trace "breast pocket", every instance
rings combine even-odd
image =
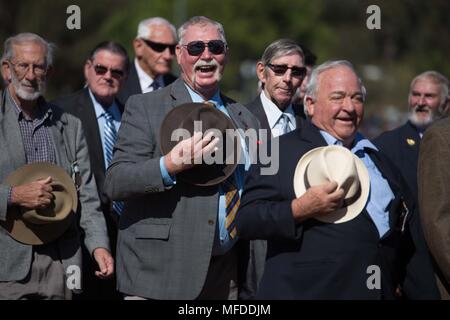
[[[157,219],[159,220],[144,223],[140,224],[135,227],[135,235],[136,239],[153,239],[168,240],[170,235],[171,223],[171,219]]]

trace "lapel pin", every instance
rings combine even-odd
[[[407,137],[406,141],[409,146],[414,146],[416,143],[414,139],[408,138]]]

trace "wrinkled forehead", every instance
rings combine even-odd
[[[210,24],[198,24],[194,25],[188,26],[182,40],[184,43],[188,43],[192,41],[202,41],[217,40],[221,39],[221,36],[217,26]]]
[[[16,59],[25,60],[40,61],[41,63],[45,62],[47,50],[45,45],[37,41],[31,41],[29,42],[23,42],[12,45],[13,57],[11,58]]]
[[[412,85],[410,89],[410,94],[413,92],[427,93],[432,94],[440,94],[441,92],[441,87],[439,83],[430,78],[418,78]]]
[[[318,85],[318,92],[322,91],[327,94],[334,92],[342,92],[353,93],[362,92],[361,86],[357,76],[354,71],[347,67],[343,66],[340,66],[326,70],[319,74]]]

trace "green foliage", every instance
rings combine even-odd
[[[364,79],[369,91],[367,106],[368,114],[380,113],[383,108],[390,105],[404,110],[410,80],[414,75],[427,69],[435,69],[450,77],[450,26],[448,17],[450,2],[445,0],[418,1],[408,0],[387,1],[359,0],[317,0],[278,0],[274,1],[246,0],[78,0],[39,0],[0,0],[0,41],[4,41],[10,35],[26,31],[35,32],[55,43],[58,47],[54,78],[50,81],[50,98],[76,90],[83,85],[82,67],[90,49],[103,40],[115,40],[123,44],[133,57],[132,44],[139,21],[150,16],[162,16],[175,23],[176,27],[193,15],[205,15],[223,23],[230,49],[230,57],[222,85],[223,90],[244,103],[252,99],[256,93],[257,77],[247,79],[240,74],[241,62],[256,63],[267,45],[278,38],[291,38],[309,47],[318,57],[319,63],[332,58],[346,59],[354,63],[359,71],[365,71],[364,65],[374,65],[379,67],[383,76],[381,80]],[[82,30],[67,30],[66,25],[66,7],[72,4],[80,5],[82,16]],[[377,4],[381,10],[381,30],[370,30],[366,28],[367,6]]]

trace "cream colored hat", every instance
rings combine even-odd
[[[370,179],[367,169],[361,159],[344,147],[331,145],[331,146],[321,147],[311,150],[302,156],[297,165],[294,176],[294,190],[297,198],[303,195],[310,187],[323,184],[329,181],[334,181],[338,183],[338,188],[342,188],[345,193],[345,197],[343,207],[332,213],[314,218],[323,222],[332,223],[342,223],[353,219],[362,212],[368,199],[370,188]]]
[[[16,240],[25,244],[34,245],[44,244],[55,240],[65,232],[71,223],[78,206],[78,197],[75,185],[72,179],[63,168],[49,163],[34,163],[21,167],[12,173],[5,179],[4,184],[15,186],[28,183],[51,176],[52,177],[53,199],[50,205],[43,209],[36,209],[36,210],[14,207],[8,209],[7,217],[6,221],[0,222],[0,225]]]

